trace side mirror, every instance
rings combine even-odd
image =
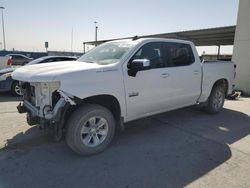
[[[127,68],[128,66],[128,75],[134,77],[135,77],[138,71],[141,71],[150,69],[150,60],[146,59],[134,59],[132,62],[128,63]]]

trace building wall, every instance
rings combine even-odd
[[[236,89],[242,90],[244,94],[250,95],[250,0],[240,0],[238,16],[234,45],[234,48],[232,60],[237,64],[236,75]]]

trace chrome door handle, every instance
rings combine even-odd
[[[197,70],[196,70],[192,72],[196,75],[197,75],[201,72]]]
[[[165,73],[161,74],[162,79],[163,78],[165,78],[169,77],[169,74],[168,73]]]

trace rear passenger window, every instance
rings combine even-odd
[[[169,57],[168,66],[173,67],[180,66],[184,66],[192,64],[195,60],[194,61],[194,56],[190,45],[189,44],[175,43],[168,43],[167,48],[169,49],[167,49]]]
[[[74,59],[68,58],[59,58],[58,61],[70,61]]]
[[[51,58],[47,59],[41,63],[46,63],[55,62],[57,60],[54,58]]]
[[[53,62],[65,61],[65,58],[57,58],[53,60],[55,61]]]

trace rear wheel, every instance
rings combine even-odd
[[[208,113],[215,114],[221,111],[223,108],[225,97],[225,90],[223,86],[221,85],[215,85],[212,90],[207,103],[206,109]]]
[[[102,151],[107,148],[110,143],[111,142],[115,132],[115,122],[114,118],[112,114],[108,109],[104,107],[99,105],[87,104],[74,111],[72,115],[67,123],[66,141],[71,149],[79,154],[84,155],[90,155],[98,153]]]
[[[11,88],[11,93],[16,96],[22,96],[23,95],[21,89],[20,85],[19,85],[18,81],[14,81]]]

